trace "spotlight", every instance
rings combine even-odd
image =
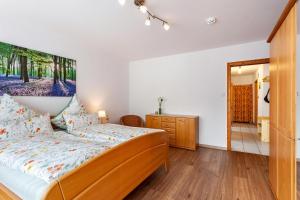
[[[170,25],[168,23],[164,22],[163,24],[163,28],[167,31],[170,29]]]
[[[150,16],[149,15],[145,22],[145,24],[146,26],[150,26],[151,24]]]
[[[122,6],[124,6],[126,2],[126,0],[118,0],[119,4]]]

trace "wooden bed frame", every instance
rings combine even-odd
[[[43,199],[46,200],[67,200],[71,199],[82,200],[89,200],[102,199],[109,200],[122,199],[128,195],[133,190],[144,180],[162,165],[168,172],[168,143],[167,134],[164,132],[157,132],[135,138],[129,141],[115,147],[98,156],[66,174],[58,180],[51,184]],[[0,200],[19,200],[20,198],[3,185],[0,184]]]

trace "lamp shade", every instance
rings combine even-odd
[[[104,110],[100,110],[99,112],[98,110],[98,114],[99,118],[105,118],[106,116],[106,112]]]

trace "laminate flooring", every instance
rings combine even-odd
[[[127,200],[184,200],[186,199],[197,200],[273,200],[274,198],[268,183],[268,160],[266,156],[237,152],[230,152],[206,148],[198,148],[196,152],[175,148],[170,148],[170,168],[168,174],[162,168],[158,170],[147,179],[125,198]]]

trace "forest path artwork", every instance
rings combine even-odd
[[[0,43],[0,97],[5,93],[14,96],[73,96],[76,92],[76,61],[71,59],[49,54],[1,42]]]

